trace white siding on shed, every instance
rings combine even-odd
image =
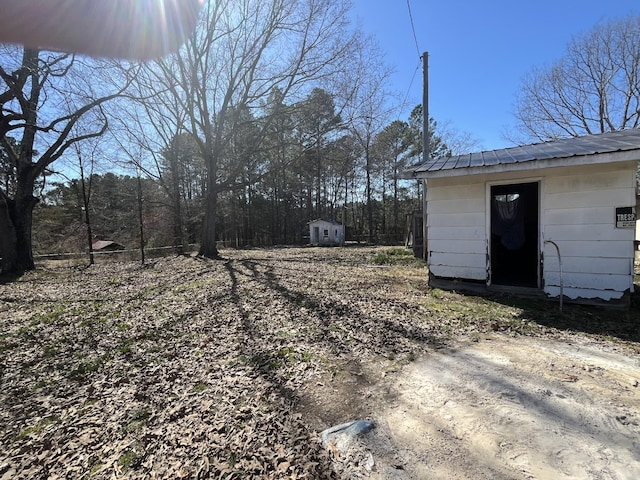
[[[322,245],[339,245],[343,243],[344,239],[344,226],[335,222],[330,220],[318,219],[313,221],[309,222],[309,236],[311,244]]]
[[[486,278],[486,264],[485,213],[484,205],[485,189],[484,183],[466,184],[464,189],[456,188],[449,179],[437,180],[433,189],[430,180],[427,195],[428,214],[427,219],[428,251],[429,270],[435,275],[443,277],[482,280]]]
[[[554,241],[559,247],[562,258],[564,295],[572,299],[594,299],[613,300],[622,298],[625,292],[633,289],[633,269],[635,228],[615,228],[615,207],[635,206],[635,172],[637,163],[633,161],[626,162],[571,166],[476,175],[429,178],[427,186],[427,230],[428,260],[431,273],[437,277],[487,281],[487,266],[489,235],[487,203],[490,184],[540,182],[539,247],[544,256],[542,284],[545,294],[558,297],[560,288],[559,264],[555,248],[544,240]]]
[[[635,206],[635,162],[621,163],[584,166],[562,169],[555,175],[548,174],[545,179],[544,210],[542,216],[544,223],[544,239],[555,241],[559,245],[562,262],[564,295],[572,299],[585,298],[620,299],[626,291],[633,290],[633,244],[635,228],[615,228],[615,207]],[[551,296],[558,296],[560,287],[560,271],[556,251],[551,245],[544,244],[544,291]]]

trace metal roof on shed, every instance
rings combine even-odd
[[[640,129],[629,129],[620,131],[562,139],[553,141],[461,155],[431,159],[406,170],[407,177],[427,177],[448,171],[476,168],[482,169],[500,165],[506,168],[529,162],[544,162],[536,167],[543,167],[547,160],[565,159],[602,154],[640,150]]]

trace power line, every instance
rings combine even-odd
[[[401,108],[407,107],[407,103],[410,92],[417,73],[419,70],[421,65],[421,61],[419,61],[418,64],[415,69],[408,88],[404,98],[401,104]]]
[[[406,107],[408,98],[414,81],[417,73],[419,69],[422,64],[422,54],[419,46],[414,23],[411,6],[410,0],[407,0],[407,7],[413,36],[417,53],[419,59],[418,64],[415,70],[414,70],[412,78],[404,98],[401,105],[401,109]]]
[[[407,0],[407,5],[409,16],[412,31],[419,59],[420,57],[421,59],[421,51],[419,47],[413,18],[411,7],[410,0]]]

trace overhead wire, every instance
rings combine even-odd
[[[402,107],[403,109],[406,105],[411,89],[417,73],[419,69],[422,64],[422,54],[420,50],[415,28],[412,12],[410,0],[406,0],[410,22],[411,28],[419,60],[415,70],[414,71],[408,88],[402,103]]]
[[[411,89],[417,73],[419,70],[421,66],[421,61],[419,61],[413,73],[410,83],[403,100],[401,104],[401,108],[405,108],[407,105],[408,98],[410,94]]]
[[[420,57],[421,59],[422,54],[420,49],[419,46],[415,29],[415,26],[412,13],[410,0],[407,0],[407,5],[409,16],[412,31],[415,44],[419,59]]]

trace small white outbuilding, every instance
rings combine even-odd
[[[558,297],[578,302],[628,304],[633,289],[636,189],[636,173],[640,156],[640,128],[623,131],[565,139],[549,142],[429,160],[406,171],[407,176],[421,180],[425,189],[426,249],[430,285],[445,288],[473,287],[489,290],[502,290]]]
[[[329,219],[317,219],[312,221],[308,222],[310,243],[313,245],[342,245],[344,242],[344,226],[336,221]]]

